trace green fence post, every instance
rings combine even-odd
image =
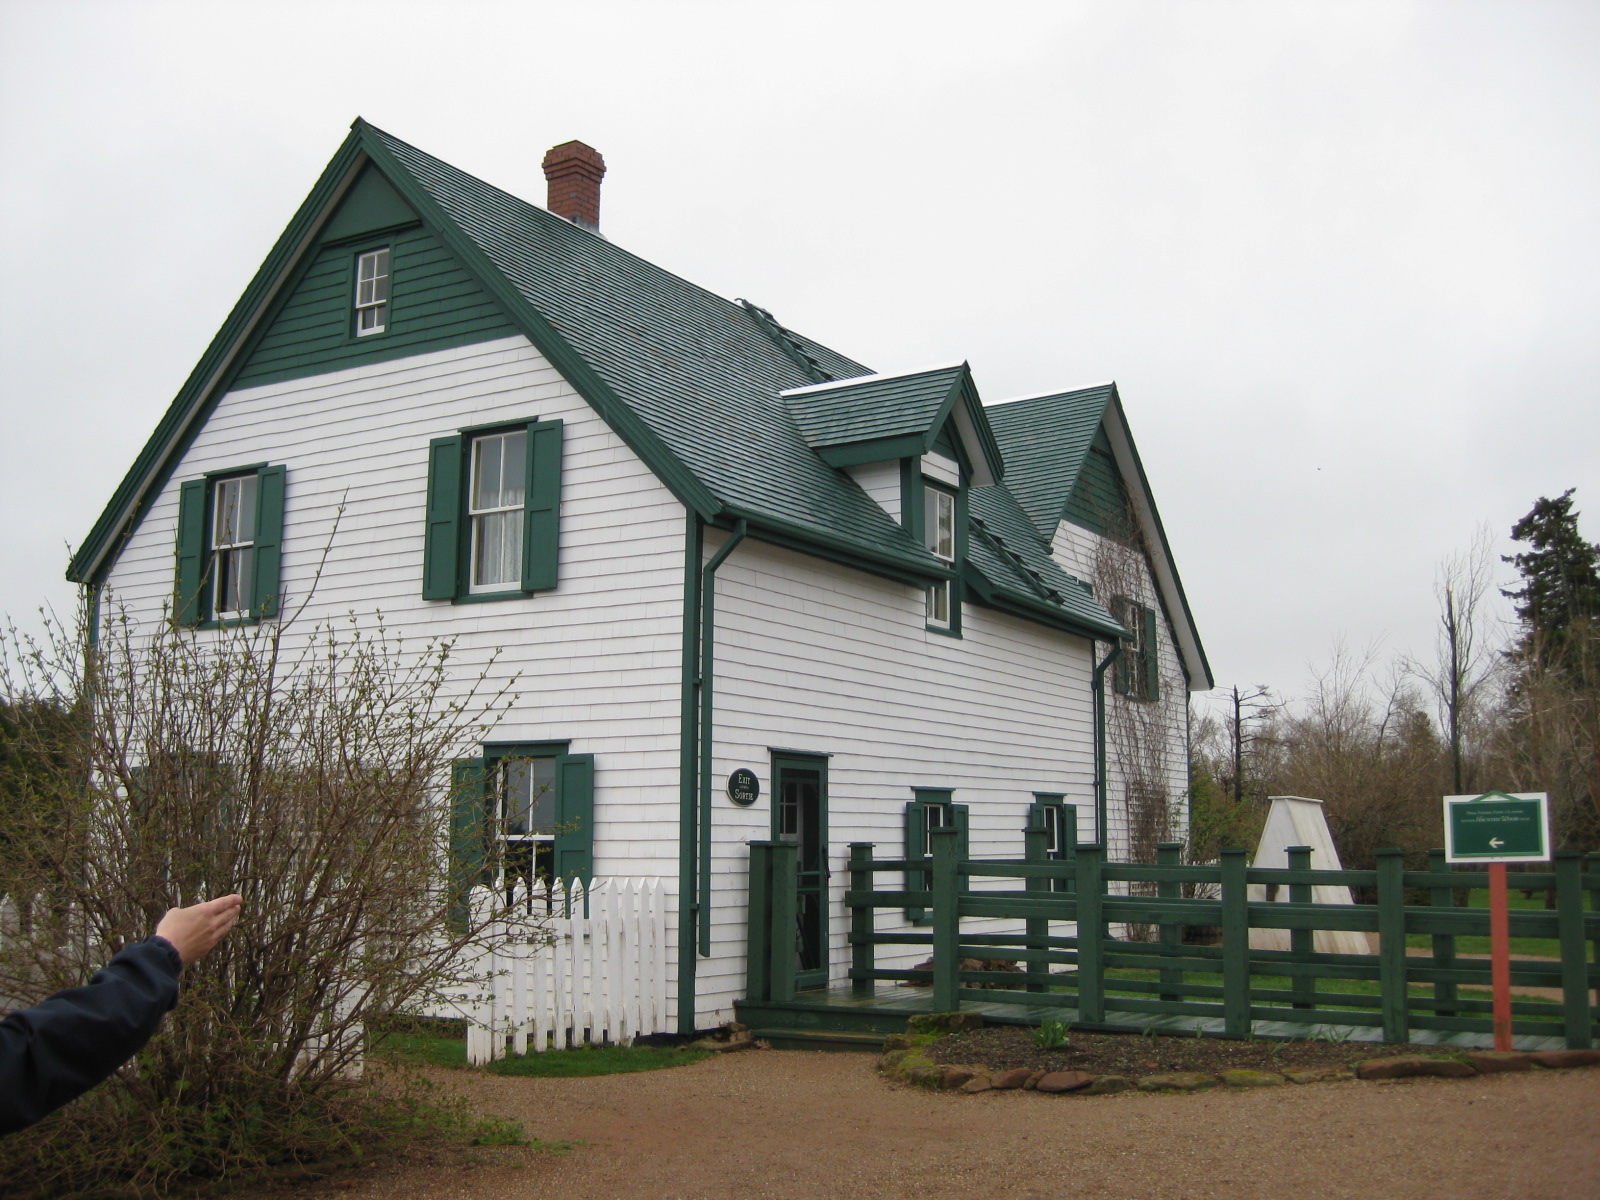
[[[1311,976],[1296,974],[1291,979],[1292,1007],[1298,1009],[1311,1009],[1315,1007],[1316,980]],[[1315,947],[1315,930],[1295,928],[1290,931],[1290,949],[1297,963],[1303,964],[1309,962]],[[1311,869],[1313,849],[1308,846],[1292,846],[1287,848],[1288,867],[1292,870],[1302,871]],[[1314,899],[1313,885],[1306,883],[1291,883],[1288,888],[1289,902],[1297,904],[1310,904]]]
[[[1076,805],[1067,804],[1062,806],[1060,835],[1063,859],[1069,863],[1075,859],[1078,843],[1078,809]],[[1071,894],[1076,890],[1076,871],[1069,873],[1058,890]]]
[[[1591,852],[1585,856],[1586,872],[1586,883],[1590,896],[1589,908],[1592,913],[1600,913],[1600,852]],[[1592,961],[1600,965],[1600,930],[1592,939]]]
[[[875,967],[875,909],[868,900],[862,899],[851,906],[852,975],[852,993],[857,996],[872,995],[876,983],[871,977]],[[873,869],[874,847],[873,843],[851,843],[849,847],[850,890],[857,892],[871,892],[874,887],[874,873]]]
[[[1588,979],[1587,948],[1583,934],[1583,901],[1582,858],[1578,851],[1556,851],[1554,858],[1556,881],[1558,925],[1563,993],[1563,1017],[1565,1037],[1568,1049],[1589,1049],[1592,1045]]]
[[[1223,1018],[1225,1035],[1232,1037],[1247,1037],[1251,1030],[1249,1009],[1250,987],[1249,927],[1246,882],[1246,850],[1238,847],[1227,847],[1220,851],[1223,969]]]
[[[1452,969],[1456,963],[1456,936],[1452,934],[1433,934],[1431,940],[1434,968]],[[1440,981],[1434,984],[1434,996],[1439,1005],[1436,1011],[1439,1015],[1452,1016],[1457,1015],[1458,985],[1453,982]],[[1455,888],[1448,886],[1430,888],[1430,904],[1434,907],[1450,908],[1455,906]],[[1435,873],[1444,873],[1450,870],[1443,848],[1429,850],[1428,871]]]
[[[772,856],[771,887],[772,934],[770,940],[770,999],[779,1003],[794,1000],[799,938],[796,885],[798,842],[771,842]]]
[[[1376,851],[1380,946],[1380,1001],[1384,1040],[1392,1045],[1409,1042],[1409,1012],[1407,982],[1407,950],[1405,940],[1405,918],[1404,857],[1402,849],[1393,848]]]
[[[746,995],[751,1001],[766,1001],[771,999],[771,946],[772,924],[771,900],[772,842],[752,841],[750,847],[749,894],[747,916],[747,972]]]
[[[1080,845],[1075,856],[1075,883],[1077,898],[1077,960],[1078,1016],[1081,1023],[1099,1023],[1105,1020],[1104,955],[1104,925],[1103,912],[1104,890],[1103,870],[1104,850],[1100,845]]]
[[[1041,864],[1048,862],[1047,831],[1043,824],[1029,826],[1025,831],[1025,862]],[[1049,935],[1049,918],[1028,917],[1025,921],[1026,948],[1031,952],[1043,952]],[[1027,980],[1026,989],[1030,992],[1044,992],[1048,990],[1049,963],[1029,957],[1025,965]],[[1053,881],[1045,877],[1028,876],[1024,882],[1024,888],[1030,898],[1045,899],[1051,893]]]
[[[932,911],[933,1007],[935,1012],[954,1012],[959,1010],[959,878],[957,870],[959,831],[952,826],[930,830],[932,869],[933,907]]]
[[[1157,866],[1172,871],[1171,877],[1162,877],[1157,884],[1157,897],[1164,900],[1181,898],[1182,885],[1177,873],[1181,865],[1182,843],[1164,842],[1156,845]],[[1181,946],[1182,925],[1170,920],[1162,920],[1159,925],[1159,941],[1164,950],[1175,951]],[[1163,985],[1180,989],[1183,981],[1183,970],[1167,965],[1164,957],[1159,979]],[[1159,994],[1160,1001],[1177,1001],[1182,999],[1180,992],[1163,990]]]

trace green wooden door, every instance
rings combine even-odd
[[[826,987],[828,976],[828,943],[827,764],[825,757],[775,755],[773,762],[773,839],[797,843],[796,894],[796,987]]]

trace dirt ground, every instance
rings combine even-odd
[[[585,1142],[562,1156],[496,1147],[361,1168],[315,1184],[237,1194],[243,1200],[344,1196],[404,1200],[545,1200],[552,1196],[655,1200],[937,1200],[957,1197],[990,1200],[1283,1200],[1595,1200],[1600,1197],[1600,1068],[1380,1083],[1348,1082],[1224,1092],[1058,1097],[1018,1091],[974,1095],[942,1094],[887,1085],[877,1074],[875,1054],[748,1051],[666,1071],[576,1079],[528,1079],[444,1071],[481,1112],[519,1119],[538,1137]]]

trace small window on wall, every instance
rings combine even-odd
[[[226,623],[263,619],[277,615],[278,608],[286,471],[282,465],[219,472],[180,484],[177,545],[175,615],[179,624]]]
[[[1132,639],[1124,643],[1122,653],[1113,665],[1114,686],[1118,694],[1141,700],[1154,701],[1160,698],[1160,679],[1156,613],[1151,609],[1125,597],[1113,597],[1112,611],[1118,622],[1130,631]]]
[[[954,828],[958,831],[957,856],[961,859],[969,858],[968,835],[968,805],[952,803],[953,790],[948,789],[913,789],[915,798],[906,807],[906,859],[924,858],[931,853],[931,832],[944,828]],[[932,870],[919,868],[907,871],[905,883],[907,890],[925,891],[932,886]],[[927,921],[927,911],[921,907],[906,908],[907,919],[919,923]]]
[[[459,760],[452,765],[451,912],[458,924],[465,920],[467,891],[474,887],[490,887],[501,904],[530,906],[549,897],[555,881],[588,880],[593,876],[594,756],[567,754],[565,742],[488,745],[480,758]]]
[[[367,336],[384,332],[388,324],[390,248],[385,247],[359,254],[357,258],[355,298],[355,331],[357,336]]]
[[[1046,858],[1055,861],[1063,861],[1072,858],[1077,839],[1076,806],[1064,804],[1064,794],[1048,793],[1035,793],[1035,798],[1029,809],[1029,828],[1043,828],[1046,834]],[[1065,890],[1066,880],[1055,880],[1053,890]]]

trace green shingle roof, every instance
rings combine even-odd
[[[763,309],[725,299],[359,121],[289,226],[146,446],[68,571],[78,581],[102,578],[121,538],[133,528],[222,392],[259,319],[364,161],[370,159],[520,328],[689,508],[718,524],[747,519],[754,534],[839,556],[867,569],[911,579],[936,579],[944,566],[824,455],[842,446],[913,437],[927,449],[955,408],[989,469],[998,475],[1001,453],[964,365],[888,378],[864,379],[870,368],[777,324]],[[1016,496],[1000,484],[972,489],[971,567],[979,596],[1084,632],[1115,633],[1119,628],[1083,588],[1052,561],[1028,526],[1047,486],[1042,478]],[[852,384],[809,391],[820,375]],[[1027,462],[1028,446],[1017,445],[1018,461]]]
[[[989,405],[985,411],[1007,465],[1006,484],[1041,536],[1048,540],[1054,535],[1096,433],[1115,392],[1114,383],[1101,386]]]

